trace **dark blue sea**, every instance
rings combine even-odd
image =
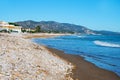
[[[112,71],[119,75],[120,77],[120,35],[70,35],[68,36],[62,36],[51,38],[45,38],[41,39],[39,38],[31,39],[35,42],[39,44],[40,44],[50,47],[55,48],[61,50],[62,50],[67,54],[72,54],[79,55],[85,58],[85,60],[86,60],[94,64],[99,67],[107,70]]]

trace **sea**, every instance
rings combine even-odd
[[[67,54],[71,54],[78,55],[84,57],[84,59],[92,63],[101,68],[114,72],[119,76],[120,76],[120,35],[68,35],[64,36],[60,36],[52,38],[36,38],[32,39],[32,41],[38,44],[44,45],[49,47],[64,51],[66,55]]]

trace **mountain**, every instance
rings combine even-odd
[[[25,21],[15,22],[17,24],[23,27],[24,28],[35,28],[37,26],[41,26],[41,30],[44,32],[53,32],[68,33],[74,33],[89,34],[94,34],[93,30],[87,28],[83,26],[73,24],[65,23],[61,23],[53,21],[42,21],[38,22],[30,20]]]
[[[92,30],[83,26],[79,25],[72,24],[68,23],[61,23],[53,21],[42,21],[38,22],[30,20],[26,20],[28,21],[24,21],[14,22],[17,24],[23,27],[24,28],[30,28],[34,29],[36,26],[40,26],[41,27],[41,31],[44,32],[52,32],[59,33],[57,32],[62,33],[71,33],[86,34],[96,34],[111,35],[120,35],[120,32],[105,31],[100,31]]]

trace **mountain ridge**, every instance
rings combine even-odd
[[[41,26],[42,33],[43,32],[48,32],[63,33],[71,33],[86,34],[101,34],[110,35],[113,34],[111,35],[118,34],[120,35],[120,32],[116,32],[101,30],[99,31],[90,29],[84,26],[74,24],[66,23],[62,23],[54,21],[38,21],[28,20],[24,20],[26,21],[22,21],[14,22],[17,24],[23,27],[24,28],[32,28],[33,29],[37,26]]]
[[[78,25],[67,23],[61,23],[54,21],[39,21],[41,22],[30,20],[26,20],[28,21],[24,21],[14,22],[17,24],[23,27],[24,28],[35,28],[37,26],[41,26],[41,30],[49,32],[49,31],[52,32],[69,33],[74,33],[89,34],[94,34],[94,32],[92,30],[80,25]]]

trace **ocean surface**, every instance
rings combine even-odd
[[[101,68],[111,71],[115,72],[116,74],[120,76],[120,35],[71,35],[67,36],[62,36],[51,38],[42,38],[44,39],[36,38],[32,39],[32,41],[36,42],[36,43],[44,45],[50,47],[55,48],[61,50],[62,50],[67,54],[72,54],[79,55],[85,58],[85,60],[86,60],[92,63]]]

